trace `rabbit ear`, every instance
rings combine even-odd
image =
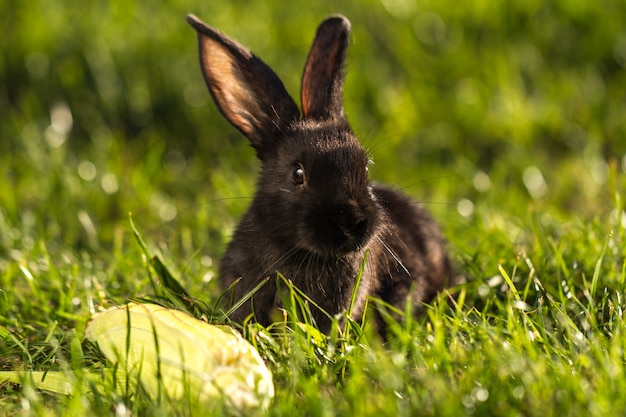
[[[342,95],[344,75],[343,68],[349,41],[350,23],[347,18],[338,15],[326,19],[319,27],[314,41],[308,56],[303,75],[301,89],[301,98],[303,111],[305,119],[322,120],[343,119],[343,99]]]
[[[276,74],[263,62],[240,44],[205,24],[193,15],[188,15],[187,20],[196,30],[198,34],[199,49],[201,69],[210,92],[223,115],[248,138],[260,157],[275,141],[281,130],[290,123],[301,118],[296,104],[288,94],[283,84]]]

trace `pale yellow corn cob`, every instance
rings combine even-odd
[[[87,327],[85,336],[96,342],[109,361],[120,364],[119,368],[132,377],[136,377],[150,394],[156,396],[162,388],[171,399],[187,398],[192,401],[223,400],[228,406],[238,410],[262,409],[267,407],[275,394],[271,374],[255,348],[230,327],[211,325],[182,312],[151,304],[130,303],[96,314]]]

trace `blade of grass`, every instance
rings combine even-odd
[[[613,231],[611,230],[609,234],[605,240],[602,250],[599,257],[596,262],[592,279],[590,291],[591,298],[595,298],[597,290],[598,283],[600,276],[602,264],[605,257],[606,253],[609,243],[613,237]]]
[[[355,285],[353,289],[348,314],[352,316],[356,299],[360,285],[363,273],[364,272],[369,254],[369,250],[367,250],[360,265],[359,271],[357,275]]]
[[[198,306],[193,301],[193,299],[169,270],[157,255],[152,255],[148,247],[134,223],[131,212],[129,215],[129,219],[132,230],[136,240],[140,247],[142,252],[159,279],[158,283],[153,281],[153,287],[157,296],[163,298],[171,303],[177,308],[191,313],[195,315],[201,315],[198,311]]]
[[[235,311],[248,301],[257,291],[269,282],[270,278],[271,277],[267,277],[261,281],[244,296],[240,299],[234,304],[225,312],[222,315],[219,319],[220,322],[228,318]],[[230,291],[234,286],[238,284],[239,280],[236,280],[225,292]]]

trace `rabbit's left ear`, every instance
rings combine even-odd
[[[325,20],[318,28],[315,39],[309,53],[304,70],[301,88],[301,94],[302,108],[305,119],[314,120],[343,120],[343,96],[344,66],[348,45],[351,26],[347,18],[337,15]]]

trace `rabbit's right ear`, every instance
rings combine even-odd
[[[205,24],[193,15],[187,15],[187,21],[197,30],[198,36],[201,69],[210,92],[223,115],[248,138],[260,158],[273,147],[283,128],[300,117],[297,106],[276,74],[262,61],[240,44]]]

